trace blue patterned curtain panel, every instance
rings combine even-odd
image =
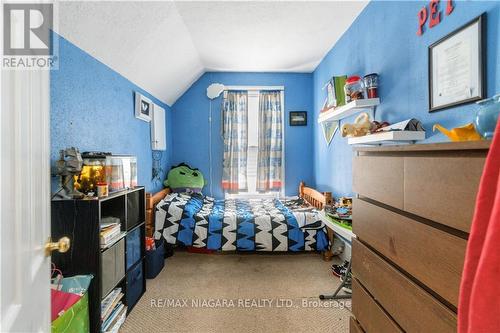
[[[283,133],[281,95],[282,91],[261,91],[259,97],[259,143],[257,173],[257,190],[261,192],[280,191],[283,185],[282,181],[283,173],[282,169],[283,147]]]
[[[248,139],[248,95],[246,91],[229,91],[224,96],[222,104],[223,120],[223,141],[224,145],[223,160],[223,167],[222,188],[228,192],[237,192],[247,190],[247,161]]]

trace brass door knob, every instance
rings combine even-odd
[[[63,237],[58,240],[58,242],[52,242],[50,238],[49,239],[45,246],[45,254],[46,256],[50,256],[52,251],[56,250],[61,253],[64,253],[68,251],[70,247],[70,239],[67,237]]]

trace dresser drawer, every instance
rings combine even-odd
[[[352,312],[367,333],[373,333],[382,332],[386,333],[397,332],[403,332],[397,325],[384,311],[379,304],[377,304],[360,283],[355,279],[352,280]]]
[[[404,161],[402,157],[390,156],[356,156],[353,160],[353,190],[360,195],[371,198],[397,208],[403,209],[404,201],[403,175],[404,167]]]
[[[349,330],[350,333],[364,333],[364,332],[357,321],[352,317],[350,317]]]
[[[449,309],[381,258],[357,240],[353,239],[352,257],[354,277],[358,279],[374,298],[391,316],[399,325],[402,329],[408,332],[456,332],[456,314]]]
[[[423,217],[468,233],[469,232],[474,210],[476,196],[485,160],[483,155],[464,157],[446,156],[440,157],[405,157],[404,178],[404,210]]]
[[[458,294],[466,247],[466,240],[388,210],[360,199],[353,199],[353,231],[360,240],[368,244],[449,302],[456,307],[458,303]]]

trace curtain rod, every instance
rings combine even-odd
[[[284,86],[225,86],[224,90],[226,91],[233,90],[245,90],[249,91],[274,90],[279,90],[283,91],[284,90]]]

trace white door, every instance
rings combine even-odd
[[[50,108],[49,71],[26,71],[16,70],[12,71],[2,70],[1,77],[0,151],[1,155],[0,170],[0,317],[0,332],[50,332],[50,257],[45,256],[44,247],[50,234],[50,134],[49,130]]]

